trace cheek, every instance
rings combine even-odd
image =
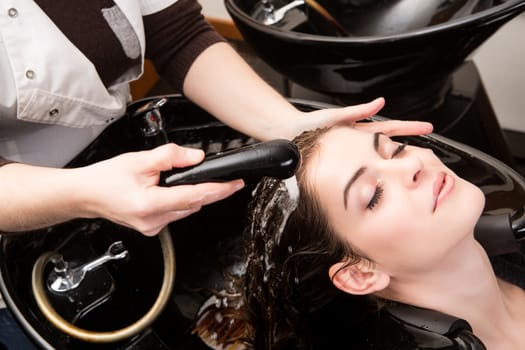
[[[397,194],[395,201],[388,201],[381,210],[364,212],[359,218],[338,217],[338,232],[342,233],[343,239],[371,260],[383,265],[409,268],[414,261],[422,263],[426,261],[433,263],[442,258],[447,251],[466,235],[471,233],[475,223],[479,217],[484,203],[484,197],[482,193],[477,187],[465,182],[458,189],[457,195],[447,208],[434,216],[422,199],[408,198]],[[469,209],[461,211],[461,218],[458,218],[458,207]]]
[[[364,212],[362,216],[346,223],[348,235],[346,239],[369,257],[380,256],[386,252],[403,251],[410,247],[410,242],[425,240],[431,228],[436,225],[431,210],[430,201],[421,190],[410,193],[397,188],[390,187],[385,193],[384,201],[374,210]]]
[[[369,225],[368,231],[374,233],[374,234],[379,242],[385,242],[387,245],[392,243],[393,240],[408,238],[421,229],[421,223],[425,220],[419,215],[415,214],[411,205],[404,204],[406,205],[400,205],[387,211],[382,212],[377,215]],[[419,220],[415,219],[419,216]]]
[[[386,271],[393,276],[397,275],[401,271],[406,271],[415,269],[419,269],[422,265],[427,266],[429,260],[432,264],[437,260],[441,259],[443,255],[443,250],[440,242],[436,242],[436,237],[440,236],[438,232],[433,231],[430,227],[433,226],[427,219],[417,219],[412,215],[407,217],[393,211],[388,215],[383,215],[377,219],[374,223],[368,225],[366,230],[359,229],[355,236],[349,239],[354,242],[354,247],[363,253],[367,258],[381,266]]]
[[[356,222],[346,222],[345,238],[352,246],[374,261],[385,255],[385,252],[392,252],[403,248],[407,242],[413,241],[415,236],[422,230],[420,222],[417,222],[406,206],[401,206],[391,210],[374,213],[369,213],[368,217]]]
[[[384,200],[380,207],[376,210],[368,213],[367,217],[363,221],[363,225],[368,226],[368,229],[376,233],[381,237],[387,236],[389,238],[403,237],[409,235],[425,226],[429,219],[431,219],[430,210],[427,206],[425,199],[422,195],[421,191],[410,192],[391,186],[385,193]]]

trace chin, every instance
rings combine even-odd
[[[473,230],[476,224],[483,212],[485,204],[485,196],[481,189],[469,182],[462,180],[466,183],[467,187],[466,186],[467,193],[464,193],[465,206],[464,204],[463,208],[467,209],[460,212],[464,215],[464,219],[470,224]]]

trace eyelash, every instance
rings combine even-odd
[[[382,184],[378,184],[375,189],[374,193],[371,199],[367,205],[366,208],[370,210],[372,210],[378,203],[382,197],[384,191],[383,188]]]
[[[367,209],[371,210],[378,204],[381,199],[384,192],[383,186],[380,182],[376,187],[373,195],[366,207]],[[392,154],[391,159],[395,158],[398,155],[406,148],[407,144],[406,140],[404,143],[399,145]]]
[[[391,157],[391,159],[396,157],[398,155],[404,150],[407,145],[407,141],[403,142],[405,143],[399,145],[393,153]]]

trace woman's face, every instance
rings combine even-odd
[[[460,178],[449,169],[428,149],[410,146],[403,147],[386,136],[368,133],[349,128],[340,127],[329,131],[319,139],[319,149],[307,166],[307,178],[315,190],[331,224],[339,236],[366,257],[392,276],[405,272],[426,271],[447,256],[453,247],[470,235],[484,205],[484,195],[476,186]]]

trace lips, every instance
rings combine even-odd
[[[453,189],[455,181],[453,177],[443,172],[438,174],[433,186],[433,195],[434,201],[433,212],[437,211],[436,210],[451,191]]]

